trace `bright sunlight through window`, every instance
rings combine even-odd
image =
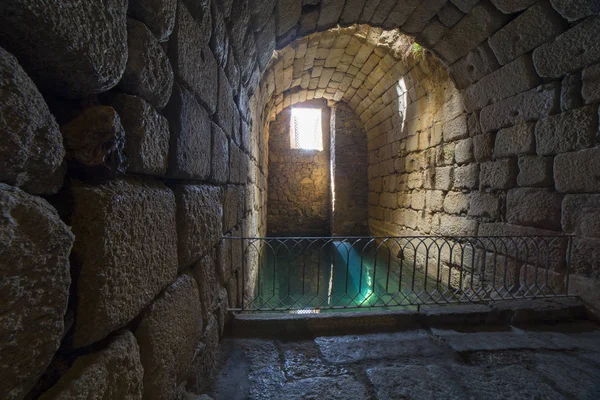
[[[291,146],[292,149],[316,150],[323,150],[322,132],[321,109],[303,108],[292,108],[292,112],[290,132]]]

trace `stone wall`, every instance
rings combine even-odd
[[[174,398],[184,387],[202,393],[223,326],[225,305],[238,304],[238,248],[220,244],[220,236],[265,234],[269,120],[288,105],[319,97],[346,102],[360,117],[369,138],[370,222],[374,231],[460,234],[574,234],[572,292],[600,305],[599,155],[598,128],[600,44],[600,9],[596,0],[505,1],[227,0],[222,1],[128,0],[53,2],[6,0],[0,6],[0,128],[5,134],[0,146],[0,304],[0,391],[9,399],[43,397]],[[392,37],[381,29],[400,28],[433,53],[427,54],[395,32]],[[360,22],[377,28],[336,29],[311,41],[313,33]],[[295,50],[278,52],[271,63],[274,48],[283,49],[290,43]]]
[[[316,101],[303,103],[301,107],[322,108],[323,151],[314,150],[292,149],[290,145],[290,130],[291,108],[286,109],[278,115],[276,120],[270,124],[269,145],[268,208],[267,220],[268,232],[269,236],[328,236],[330,232],[331,196],[330,181],[330,111],[324,102]]]
[[[363,236],[368,235],[368,168],[367,137],[362,123],[354,111],[344,103],[339,103],[333,108],[332,117],[332,124],[331,157],[333,197],[332,208],[332,234],[339,236]]]

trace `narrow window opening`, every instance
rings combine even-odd
[[[291,147],[293,149],[314,150],[323,151],[322,124],[321,109],[307,108],[292,108],[290,133]]]

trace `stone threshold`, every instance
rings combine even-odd
[[[515,300],[492,301],[486,304],[472,304],[435,307],[421,307],[420,311],[408,311],[404,310],[384,311],[330,312],[319,314],[263,313],[237,313],[233,315],[233,320],[229,330],[229,336],[241,338],[267,338],[290,339],[313,338],[320,336],[328,336],[401,331],[422,328],[450,328],[467,331],[475,329],[481,330],[488,326],[552,324],[572,321],[593,320],[598,319],[578,297],[564,297],[549,299]]]

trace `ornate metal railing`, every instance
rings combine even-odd
[[[497,300],[564,296],[568,294],[571,239],[563,236],[541,237],[445,237],[416,236],[412,237],[290,237],[268,238],[228,238],[224,240],[241,241],[241,300],[235,309],[243,311],[288,311],[305,312],[382,307],[398,307],[460,303],[474,303]]]

